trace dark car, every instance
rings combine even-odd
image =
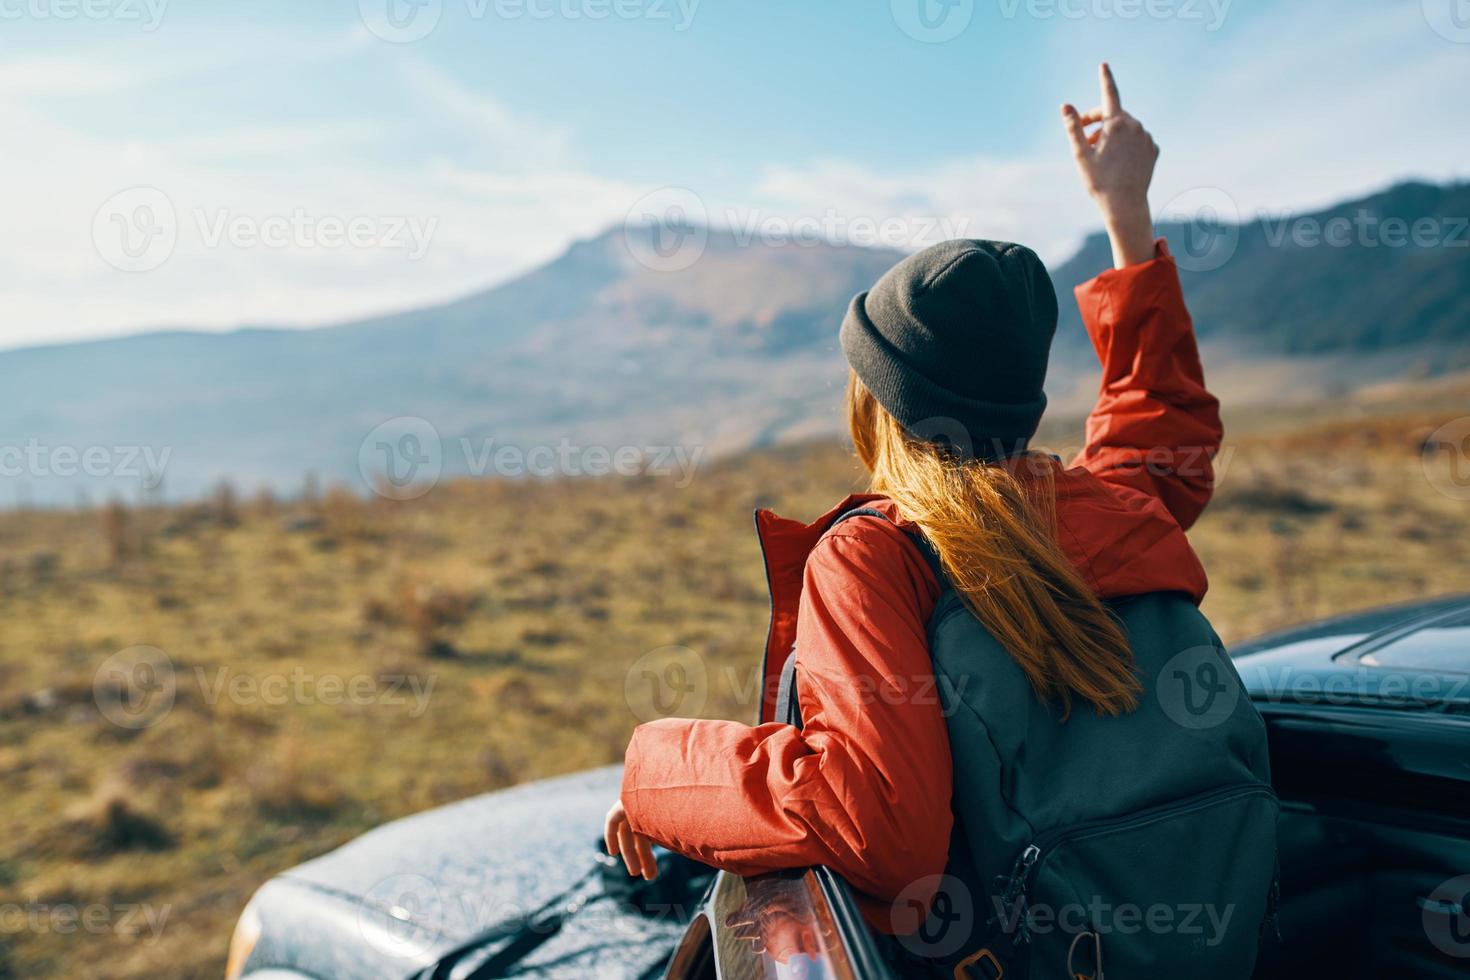
[[[481,796],[392,823],[265,883],[241,916],[231,948],[230,978],[479,977],[888,977],[891,972],[842,881],[823,868],[750,878],[710,873],[672,856],[656,890],[640,890],[599,857],[595,839],[621,774],[611,767]],[[1254,640],[1231,651],[1246,689],[1269,725],[1274,783],[1282,802],[1279,835],[1282,876],[1279,933],[1264,939],[1257,977],[1464,977],[1470,974],[1470,597],[1455,597],[1340,617]],[[1181,672],[1177,688],[1161,677],[1158,691],[1184,726],[1206,725],[1217,710],[1208,680]]]

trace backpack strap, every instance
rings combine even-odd
[[[799,702],[796,691],[797,669],[795,649],[788,654],[780,672],[776,700],[775,717],[776,721],[801,728],[802,722]],[[926,539],[919,532],[905,532],[918,550],[940,583],[941,589],[945,587],[946,581],[938,555]],[[837,517],[828,527],[828,531],[849,519],[862,516],[875,517],[884,521],[889,521],[888,517],[878,510],[870,507],[859,507],[845,512]]]
[[[796,655],[794,649],[788,655],[781,669],[776,701],[775,720],[798,728],[802,728],[802,722],[799,703],[796,696]]]
[[[947,583],[938,554],[921,532],[915,530],[904,532],[920,553],[943,589]],[[828,532],[848,519],[862,516],[875,517],[886,522],[892,523],[890,519],[878,509],[864,506],[852,509],[838,516],[828,528]]]

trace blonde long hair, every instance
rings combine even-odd
[[[1065,719],[1076,695],[1102,714],[1116,716],[1137,708],[1141,689],[1124,633],[1057,544],[1053,464],[1049,458],[1029,452],[1008,466],[958,458],[940,447],[912,439],[855,376],[850,374],[847,396],[848,421],[858,456],[870,474],[872,490],[893,500],[902,516],[918,526],[937,553],[950,584],[969,609],[1016,661],[1041,701],[1059,704]],[[1027,466],[1024,481],[1014,473],[1019,466]]]

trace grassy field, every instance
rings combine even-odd
[[[526,780],[617,761],[636,718],[624,693],[629,664],[670,644],[694,650],[718,677],[749,677],[765,632],[766,590],[748,512],[756,504],[811,518],[859,483],[853,462],[838,446],[812,445],[710,464],[685,488],[661,478],[450,483],[411,503],[359,499],[341,491],[299,501],[216,499],[188,507],[0,514],[0,976],[219,977],[233,920],[264,879],[393,817]],[[1427,433],[1470,412],[1470,387],[1389,393],[1317,411],[1305,422],[1267,412],[1233,419],[1217,501],[1192,536],[1213,578],[1206,609],[1227,641],[1323,614],[1470,588],[1469,503],[1444,492],[1450,458],[1420,456]],[[713,683],[703,714],[746,719],[754,711],[742,683]],[[118,678],[151,670],[153,698],[138,703]]]

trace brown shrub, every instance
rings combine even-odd
[[[403,578],[390,597],[374,596],[364,601],[361,616],[366,623],[378,626],[400,626],[409,630],[413,637],[415,651],[419,656],[436,657],[450,657],[456,653],[450,637],[480,603],[480,597],[472,593]]]
[[[110,778],[101,785],[93,796],[68,810],[58,828],[61,846],[65,851],[81,855],[100,856],[130,850],[162,850],[173,846],[174,838],[160,818],[149,811],[137,792],[124,779]]]

